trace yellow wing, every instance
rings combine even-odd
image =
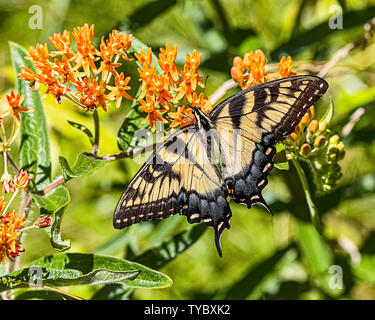
[[[324,94],[328,87],[327,82],[316,76],[295,76],[258,85],[242,91],[219,104],[209,115],[216,128],[222,163],[222,170],[223,178],[231,196],[236,202],[243,203],[250,207],[258,201],[270,211],[261,194],[262,189],[266,186],[269,173],[273,166],[273,158],[275,154],[275,145],[285,139],[293,131],[309,108]]]
[[[113,224],[115,228],[123,228],[142,221],[167,218],[171,215],[178,213],[185,215],[189,223],[194,223],[202,221],[214,228],[216,244],[219,254],[221,255],[220,235],[225,228],[229,228],[229,221],[231,213],[227,198],[228,194],[223,180],[215,161],[211,156],[211,152],[207,152],[211,147],[204,131],[197,130],[194,126],[188,126],[170,136],[149,158],[130,183],[122,195],[114,214]]]

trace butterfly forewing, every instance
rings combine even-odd
[[[322,79],[312,76],[296,76],[289,78],[281,79],[250,88],[241,92],[218,105],[210,115],[218,133],[224,165],[222,172],[224,180],[233,199],[237,202],[245,203],[249,207],[254,203],[259,202],[269,209],[261,194],[262,189],[266,186],[269,173],[273,166],[273,158],[275,154],[275,144],[282,141],[293,131],[309,108],[324,94],[328,87],[327,83]],[[234,147],[237,151],[233,152]],[[236,160],[233,155],[237,156]]]

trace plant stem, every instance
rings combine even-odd
[[[321,225],[317,209],[312,199],[309,188],[306,176],[304,172],[297,159],[293,156],[290,157],[290,158],[294,166],[295,167],[301,182],[305,195],[309,210],[311,218],[312,221],[316,229],[320,234],[321,232]]]
[[[63,176],[58,176],[58,177],[42,190],[39,192],[37,192],[43,195],[44,195],[48,193],[64,183],[64,179]]]
[[[92,149],[92,154],[96,156],[99,150],[99,131],[100,127],[99,122],[98,111],[96,110],[93,111],[94,129],[94,143]]]
[[[16,196],[18,192],[18,190],[15,190],[15,191],[12,196],[10,200],[9,200],[7,205],[5,209],[4,208],[4,213],[6,213],[10,205]]]

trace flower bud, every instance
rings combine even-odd
[[[341,140],[337,145],[338,151],[341,152],[344,150],[344,146],[345,147],[343,142]]]
[[[336,133],[335,135],[331,136],[329,140],[329,143],[332,145],[337,145],[339,141],[340,138],[339,137]]]
[[[38,218],[34,224],[35,227],[41,228],[45,228],[51,225],[52,223],[52,218],[49,217],[49,216],[46,216]]]
[[[298,134],[295,132],[294,132],[289,135],[289,136],[292,141],[296,141],[298,138]]]
[[[300,124],[301,122],[302,126],[305,126],[309,123],[310,117],[309,113],[306,113],[302,118]]]
[[[306,143],[302,145],[300,149],[300,153],[304,156],[306,156],[310,154],[312,150],[311,146],[308,144]]]
[[[232,79],[239,83],[241,85],[242,85],[243,79],[243,74],[237,67],[233,66],[231,69],[231,75]]]
[[[308,110],[307,112],[310,116],[310,118],[314,118],[313,117],[315,113],[315,109],[314,106],[311,106]]]
[[[4,173],[1,179],[2,185],[2,193],[5,193],[14,192],[15,190],[12,179],[11,175],[8,173]]]
[[[314,146],[318,148],[324,147],[323,146],[326,140],[326,137],[324,135],[320,135],[315,139]]]
[[[233,60],[233,66],[237,68],[238,70],[239,68],[239,71],[243,73],[244,69],[244,64],[242,58],[238,56],[236,56]]]
[[[324,120],[320,122],[319,125],[319,130],[320,132],[324,132],[327,128],[328,124],[326,120]]]
[[[311,121],[308,128],[309,128],[309,131],[313,134],[314,134],[318,131],[319,127],[319,123],[318,121],[314,119],[314,120]]]
[[[251,70],[251,67],[254,61],[254,53],[252,52],[248,53],[245,53],[243,60],[243,63],[246,69],[249,71]]]

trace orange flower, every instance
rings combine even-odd
[[[44,45],[38,44],[37,43],[36,48],[30,47],[29,54],[28,56],[25,56],[25,59],[37,62],[43,62],[48,61],[49,57],[49,52],[47,44],[45,43]]]
[[[141,123],[145,123],[149,122],[151,131],[154,132],[155,130],[156,125],[156,121],[167,123],[167,121],[160,116],[168,110],[166,109],[160,110],[156,110],[155,107],[155,100],[154,96],[147,95],[146,99],[147,103],[143,100],[139,100],[139,101],[141,105],[139,108],[141,110],[148,113],[148,116]]]
[[[161,53],[159,54],[159,58],[158,63],[160,67],[164,72],[165,76],[166,75],[175,82],[179,81],[178,70],[175,62],[177,55],[177,45],[174,45],[172,49],[170,47],[169,43],[166,43],[166,49],[160,48]]]
[[[254,60],[251,67],[251,72],[252,76],[255,80],[256,84],[259,84],[264,82],[264,78],[266,74],[265,71],[266,58],[262,50],[258,49],[255,52],[254,56]]]
[[[31,47],[27,59],[31,60],[35,69],[35,73],[31,68],[23,67],[23,72],[18,75],[21,80],[30,81],[30,89],[37,90],[41,84],[47,87],[46,94],[54,94],[59,104],[63,95],[86,110],[96,109],[99,105],[107,112],[107,100],[116,99],[116,106],[120,105],[122,97],[132,98],[125,92],[131,88],[127,85],[128,79],[120,76],[116,68],[121,66],[120,57],[129,60],[127,53],[131,46],[134,36],[123,31],[121,32],[112,31],[106,41],[102,36],[99,52],[92,42],[94,35],[94,25],[86,25],[75,28],[72,34],[67,30],[49,37],[50,42],[56,50],[49,53],[47,45],[37,44],[35,48]],[[118,78],[114,95],[112,92],[111,87],[107,86],[111,74]],[[152,53],[150,49],[145,55],[147,61],[152,60]],[[76,44],[72,50],[71,35]],[[50,58],[56,57],[52,62]],[[71,89],[72,85],[77,90]]]
[[[181,107],[178,107],[178,111],[176,112],[169,112],[168,115],[173,119],[174,119],[170,125],[171,128],[175,127],[179,125],[180,125],[181,128],[191,124],[194,118],[194,116],[192,112],[192,108],[188,108],[187,110],[185,105]]]
[[[21,112],[31,112],[34,110],[31,108],[25,108],[21,106],[22,103],[25,97],[25,95],[15,94],[13,90],[12,90],[10,94],[6,96],[6,100],[2,99],[1,98],[2,102],[7,104],[9,108],[0,114],[0,118],[4,118],[4,117],[9,115],[11,113],[18,123],[20,123],[20,119],[19,114]]]
[[[49,40],[53,46],[57,51],[55,51],[51,52],[51,56],[62,55],[69,59],[73,57],[74,56],[74,52],[71,48],[71,43],[70,32],[66,30],[64,30],[63,34],[59,33],[54,33],[53,37],[49,37]]]
[[[119,108],[123,97],[124,97],[130,100],[134,100],[133,99],[126,91],[130,90],[131,88],[128,84],[131,79],[131,77],[127,77],[124,79],[125,75],[122,73],[117,77],[115,79],[115,87],[109,86],[106,87],[109,88],[111,92],[108,96],[109,99],[115,99],[116,101],[116,108]]]
[[[258,49],[254,52],[245,53],[243,59],[237,56],[233,60],[233,65],[231,69],[231,76],[239,85],[242,89],[266,82],[278,79],[292,75],[296,75],[291,71],[293,67],[293,62],[290,56],[288,58],[284,57],[280,60],[279,65],[278,72],[267,74],[265,71],[266,59],[265,55],[262,50]],[[245,69],[249,73],[245,75]]]
[[[179,92],[176,98],[178,100],[179,100],[185,95],[189,101],[190,103],[191,101],[192,93],[197,90],[197,85],[198,85],[203,88],[204,86],[200,79],[199,75],[196,71],[195,69],[189,69],[188,65],[185,65],[183,71],[181,71],[181,75],[183,80],[180,84],[180,85],[178,89]]]
[[[279,65],[279,73],[282,78],[287,77],[289,76],[293,67],[293,62],[290,56],[289,55],[287,59],[284,55],[280,60]]]
[[[6,207],[8,203],[9,202],[5,201],[5,197],[3,196],[1,196],[0,199],[0,215],[1,213]]]
[[[103,36],[101,40],[100,51],[100,55],[102,59],[100,67],[96,72],[97,73],[103,72],[102,73],[102,79],[107,79],[108,72],[111,72],[114,76],[118,77],[118,74],[115,68],[121,66],[121,63],[116,63],[112,61],[113,58],[116,53],[113,46],[107,40],[107,46],[105,43],[104,38]]]
[[[21,229],[29,222],[24,220],[25,218],[25,214],[18,215],[15,209],[11,214],[7,213],[1,216],[0,217],[0,263],[6,255],[11,261],[14,261],[14,257],[19,256],[19,253],[24,251],[20,244],[17,240],[21,234],[20,228]]]
[[[140,52],[140,54],[134,53],[136,54],[134,54],[137,59],[141,64],[144,68],[145,65],[150,66],[151,66],[152,62],[152,51],[150,47],[147,52],[147,54],[141,47]]]
[[[76,64],[72,70],[76,70],[81,67],[84,69],[86,76],[90,76],[90,67],[95,73],[96,67],[94,62],[98,60],[99,53],[92,43],[92,39],[94,35],[94,24],[89,27],[86,23],[83,27],[74,28],[74,31],[72,35],[76,41],[78,53],[70,59],[76,62]]]
[[[25,190],[28,188],[29,184],[29,182],[33,179],[33,175],[32,174],[28,174],[26,171],[22,170],[18,173],[20,174],[14,179],[14,185],[15,189],[20,190]]]
[[[211,111],[212,107],[211,103],[208,97],[204,97],[204,94],[202,93],[199,94],[199,97],[196,92],[194,92],[192,98],[191,105],[194,107],[199,108],[205,113]]]
[[[188,67],[196,70],[200,64],[201,62],[202,54],[201,52],[198,56],[196,49],[194,49],[191,56],[190,57],[189,53],[186,53],[186,65],[188,65]]]
[[[20,67],[23,71],[23,73],[19,73],[18,76],[20,80],[30,81],[31,82],[29,86],[31,88],[35,88],[31,90],[35,90],[39,89],[39,83],[37,82],[36,73],[32,70],[29,68],[25,66]]]
[[[117,35],[115,30],[113,30],[109,35],[109,42],[112,46],[116,53],[122,55],[125,60],[132,60],[128,58],[126,53],[129,49],[134,39],[134,37],[132,34],[128,34],[127,35],[125,31],[118,32]]]

